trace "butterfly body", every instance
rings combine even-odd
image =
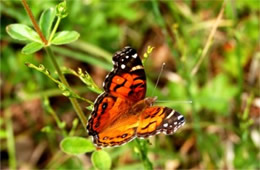
[[[98,96],[94,104],[94,109],[88,122],[87,129],[89,133],[93,138],[93,142],[99,147],[117,146],[128,142],[136,137],[145,138],[160,133],[170,134],[174,132],[185,123],[184,118],[182,115],[170,108],[158,106],[152,106],[156,99],[156,97],[149,97],[145,98],[146,88],[146,78],[144,69],[141,61],[135,50],[129,47],[125,47],[123,50],[116,53],[113,58],[114,67],[112,71],[107,75],[103,85],[105,92]]]

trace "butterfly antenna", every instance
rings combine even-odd
[[[165,102],[178,103],[185,103],[190,104],[193,102],[191,100],[183,101],[177,101],[163,100],[159,100],[155,102],[158,103],[165,103],[163,102],[167,103]]]
[[[152,97],[153,96],[156,88],[158,84],[163,70],[166,64],[167,63],[163,63],[159,74],[154,88],[152,93]]]

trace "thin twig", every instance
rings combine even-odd
[[[27,0],[22,0],[22,3],[27,13],[31,20],[34,27],[41,39],[44,44],[47,45],[48,43],[48,42],[45,38],[38,25],[28,5],[26,1]]]
[[[66,86],[70,88],[70,87],[65,77],[62,73],[60,68],[56,60],[50,47],[46,47],[45,49],[49,57],[50,57],[53,64],[57,72],[62,83]],[[73,106],[73,107],[75,110],[80,119],[82,124],[83,124],[83,127],[85,127],[87,123],[87,120],[81,108],[80,107],[78,102],[77,99],[73,98],[69,98]]]
[[[192,70],[191,75],[194,76],[197,72],[201,64],[204,59],[205,58],[210,46],[211,45],[215,34],[223,15],[225,7],[226,1],[227,0],[224,0],[220,11],[214,25],[213,25],[212,29],[208,38],[205,46],[203,50],[199,60],[195,66]]]

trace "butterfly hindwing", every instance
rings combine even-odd
[[[184,124],[184,117],[176,111],[172,109],[165,107],[154,106],[152,107],[148,107],[148,108],[144,110],[140,116],[140,123],[137,130],[137,136],[145,138],[159,133],[171,134],[174,132]]]
[[[128,142],[136,137],[136,129],[138,125],[138,122],[135,120],[139,118],[136,116],[126,117],[122,116],[116,120],[112,124],[110,121],[110,126],[109,126],[97,135],[94,138],[94,143],[95,143],[100,147],[104,147],[111,146],[109,147],[116,146],[126,143],[127,142]]]

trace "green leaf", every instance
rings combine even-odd
[[[108,153],[102,150],[98,151],[96,151],[92,154],[91,159],[92,162],[95,168],[103,170],[103,169],[107,169],[106,170],[111,168],[111,158]]]
[[[8,25],[6,28],[7,33],[13,38],[18,40],[27,41],[25,40],[29,41],[33,41],[41,43],[40,37],[38,35],[35,31],[28,26],[23,24],[10,24],[12,25]]]
[[[78,32],[74,31],[60,31],[62,32],[57,32],[52,40],[52,42],[50,43],[57,45],[67,44],[77,40],[79,37],[80,36]]]
[[[44,45],[40,43],[36,42],[33,42],[29,43],[25,46],[23,47],[22,52],[24,54],[31,54],[35,52],[40,50]]]
[[[46,10],[42,13],[42,14],[40,18],[40,20],[39,24],[40,28],[44,35],[46,39],[48,39],[51,29],[53,22],[55,18],[55,15],[56,13],[54,8],[50,8]]]
[[[60,146],[62,151],[68,154],[76,155],[77,154],[83,154],[87,152],[91,152],[95,150],[96,149],[92,142],[90,140],[80,137],[66,137],[61,141]]]

